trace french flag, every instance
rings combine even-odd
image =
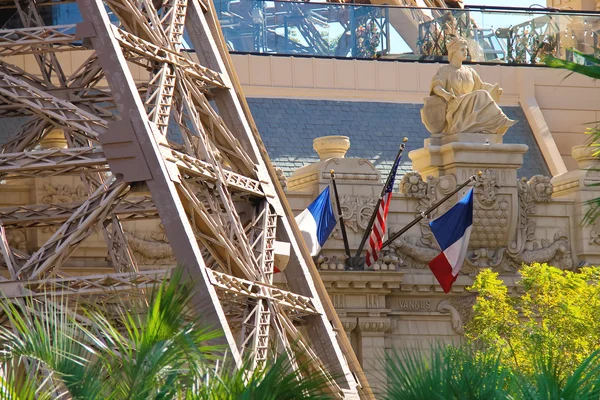
[[[465,258],[472,228],[473,208],[473,189],[472,189],[464,195],[458,203],[440,217],[429,223],[432,231],[442,251],[439,255],[429,262],[429,266],[445,293],[449,292],[461,269]]]
[[[336,226],[336,221],[331,202],[329,185],[325,190],[301,213],[295,218],[305,241],[313,257],[317,255]]]

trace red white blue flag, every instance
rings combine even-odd
[[[367,267],[371,267],[374,262],[378,260],[380,251],[383,243],[383,239],[386,232],[386,221],[391,201],[395,178],[400,161],[399,156],[392,168],[384,194],[380,202],[369,239],[369,246],[367,250],[365,263]]]
[[[442,251],[439,255],[429,262],[429,266],[445,293],[449,292],[461,269],[465,258],[472,228],[473,210],[473,189],[469,190],[458,203],[440,217],[429,223],[432,231]]]
[[[313,258],[318,254],[335,227],[336,221],[330,198],[330,190],[328,185],[322,193],[301,213],[295,219]]]

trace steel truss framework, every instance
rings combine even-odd
[[[253,368],[261,368],[273,353],[286,353],[297,366],[297,350],[312,361],[314,368],[326,370],[337,378],[330,380],[330,391],[341,397],[357,397],[360,391],[344,354],[355,359],[310,258],[290,223],[291,213],[282,200],[282,193],[241,94],[215,16],[212,3],[195,0],[76,0],[84,22],[76,25],[44,26],[39,8],[62,1],[0,1],[0,7],[15,9],[24,28],[0,30],[0,116],[25,118],[19,133],[1,148],[0,180],[79,174],[90,197],[70,204],[31,204],[0,208],[0,255],[5,272],[0,279],[0,291],[8,297],[36,296],[49,290],[71,295],[108,299],[116,293],[150,285],[168,275],[168,269],[139,272],[121,224],[134,219],[160,218],[175,256],[198,288],[193,302],[208,324],[222,328],[228,349],[239,364],[248,356]],[[63,271],[75,249],[98,227],[103,232],[114,274],[73,277]],[[38,229],[54,226],[54,235],[31,256],[10,247],[7,236],[11,229]],[[284,272],[288,287],[284,290],[273,285],[277,247],[290,247],[290,259]],[[62,66],[58,53],[84,50],[90,56],[70,71]],[[39,145],[50,132],[63,131],[69,148],[42,150]],[[28,56],[38,64],[39,72],[25,71],[7,61],[7,56]],[[192,40],[199,63],[180,50],[184,34]],[[148,74],[146,82],[134,81],[129,65],[141,66]],[[173,128],[181,140],[176,144],[166,137]],[[111,11],[119,23],[109,21],[107,10]],[[352,365],[354,372],[362,374],[357,364]],[[141,187],[151,195],[138,195]]]

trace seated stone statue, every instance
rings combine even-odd
[[[475,70],[461,63],[467,58],[467,43],[464,38],[454,37],[447,44],[449,64],[441,67],[433,78],[430,88],[430,97],[426,98],[421,113],[423,123],[430,132],[436,134],[440,133],[451,134],[466,132],[473,133],[491,133],[504,134],[508,128],[518,122],[508,118],[496,104],[502,92],[498,84],[491,84],[483,82]]]

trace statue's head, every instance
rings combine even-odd
[[[451,62],[456,56],[461,62],[466,60],[468,53],[467,46],[467,42],[464,38],[457,36],[453,36],[447,42],[446,46],[448,53],[448,58]]]

